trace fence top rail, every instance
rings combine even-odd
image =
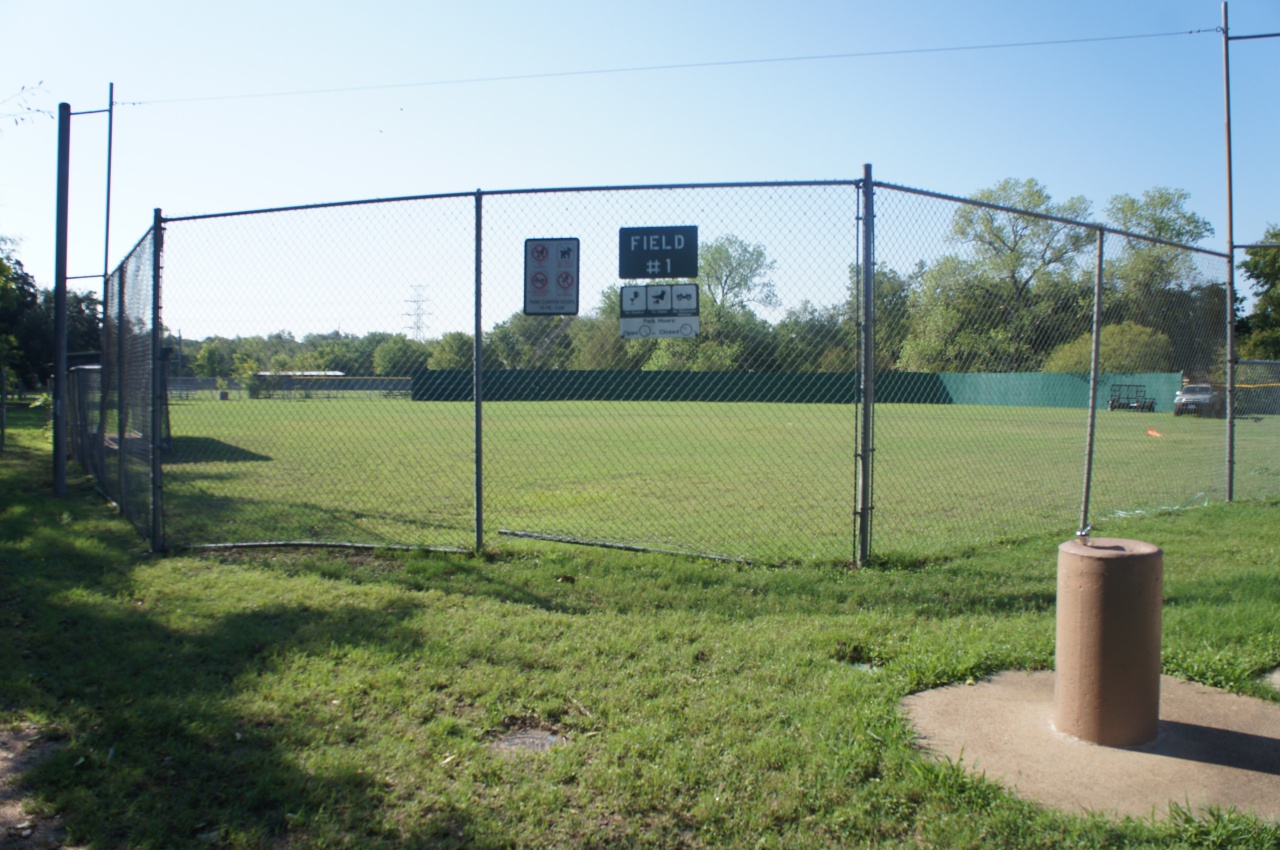
[[[544,194],[552,194],[713,189],[844,186],[861,187],[862,179],[834,179],[830,180],[816,180],[659,184],[638,184],[490,190],[477,189],[473,191],[411,195],[272,207],[179,216],[163,217],[162,222],[168,223],[254,215],[416,201],[467,198],[482,196],[502,196]]]
[[[1099,223],[1082,221],[1000,205],[968,198],[879,181],[874,181],[874,187],[887,189],[1015,214],[1103,232],[1119,236],[1194,252],[1225,259],[1229,258],[1228,253],[1198,247],[1122,230]]]

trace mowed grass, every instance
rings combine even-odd
[[[484,404],[484,494],[486,545],[497,545],[504,530],[777,562],[850,560],[854,552],[858,411],[854,406],[738,403],[502,402]],[[475,542],[473,405],[350,396],[341,399],[176,401],[170,409],[175,448],[165,459],[166,538],[173,544],[311,540],[470,548]],[[874,550],[888,557],[921,557],[1052,530],[1074,531],[1079,521],[1085,446],[1085,411],[1072,409],[929,405],[881,405],[876,416]],[[1104,410],[1099,413],[1091,519],[1215,501],[1225,497],[1225,433],[1221,420]],[[1268,418],[1239,426],[1237,496],[1255,498],[1280,494],[1280,419]]]
[[[1057,535],[1043,536],[902,569],[851,570],[817,563],[778,568],[569,547],[510,548],[497,557],[279,550],[178,557],[155,557],[79,476],[66,499],[51,497],[47,437],[27,421],[0,461],[0,723],[38,725],[60,748],[26,779],[35,817],[61,816],[75,845],[136,848],[491,847],[1280,847],[1280,827],[1234,812],[1187,813],[1159,822],[1078,816],[1044,809],[918,750],[897,703],[907,694],[1008,669],[1051,668]],[[1165,549],[1164,672],[1279,702],[1259,676],[1280,664],[1280,504],[1254,502],[1114,522],[1108,531],[1157,542]],[[518,730],[556,733],[566,742],[546,752],[503,750],[494,743]]]

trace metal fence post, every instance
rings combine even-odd
[[[66,390],[67,382],[67,284],[69,177],[71,106],[66,102],[58,104],[58,113],[55,257],[55,288],[54,317],[55,325],[53,391],[53,479],[55,495],[66,495],[67,464],[66,453],[67,429]]]
[[[483,449],[482,408],[483,390],[482,284],[482,192],[478,188],[475,194],[474,275],[473,399],[474,403],[474,434],[475,456],[474,482],[475,514],[475,551],[478,555],[483,549],[484,533],[483,492]]]
[[[1230,259],[1226,265],[1226,501],[1231,502],[1235,501],[1235,314],[1235,251],[1233,247]]]
[[[168,402],[164,397],[165,387],[161,372],[162,368],[161,353],[163,346],[163,326],[161,320],[161,295],[160,291],[163,245],[163,219],[161,209],[155,208],[153,215],[152,238],[153,242],[152,261],[150,376],[152,394],[150,420],[151,549],[155,552],[164,550],[162,455],[164,405]]]
[[[1100,371],[1100,336],[1102,324],[1103,272],[1104,264],[1104,230],[1098,229],[1097,234],[1096,261],[1092,326],[1090,379],[1090,393],[1088,408],[1085,460],[1080,524],[1077,533],[1078,537],[1087,537],[1090,529],[1089,512],[1094,452],[1098,388]]]
[[[857,514],[858,518],[857,565],[865,565],[870,559],[872,537],[874,429],[873,424],[875,397],[875,351],[874,280],[875,259],[874,216],[874,187],[871,164],[865,164],[862,185],[862,266],[861,270],[862,304],[861,396],[862,412],[860,447],[860,476]]]
[[[125,452],[127,425],[127,412],[125,386],[126,368],[126,324],[127,320],[126,297],[128,288],[126,283],[128,271],[122,266],[117,276],[117,310],[115,335],[116,351],[116,369],[115,384],[117,415],[117,441],[116,446],[117,468],[117,492],[113,495],[122,512],[128,517],[128,507],[125,497],[127,490],[127,466]]]
[[[1234,494],[1235,428],[1234,394],[1235,385],[1234,362],[1235,358],[1234,339],[1235,294],[1234,279],[1235,246],[1234,241],[1232,150],[1229,52],[1230,42],[1227,3],[1222,2],[1223,69],[1226,152],[1226,231],[1228,252],[1226,335],[1225,347],[1226,359],[1226,466],[1225,501],[1232,502]]]

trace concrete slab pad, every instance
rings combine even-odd
[[[1054,673],[1005,672],[971,686],[957,685],[912,695],[901,701],[922,746],[1010,788],[1016,794],[1059,809],[1159,818],[1167,817],[1170,801],[1198,812],[1212,806],[1252,812],[1261,818],[1280,821],[1280,704],[1245,697],[1162,675],[1158,739],[1140,747],[1114,748],[1095,745],[1057,732],[1052,726]]]

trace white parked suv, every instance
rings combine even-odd
[[[1193,413],[1203,416],[1217,416],[1221,408],[1221,402],[1217,393],[1210,384],[1189,384],[1182,387],[1175,396],[1174,403],[1174,413],[1176,417],[1185,413]]]

